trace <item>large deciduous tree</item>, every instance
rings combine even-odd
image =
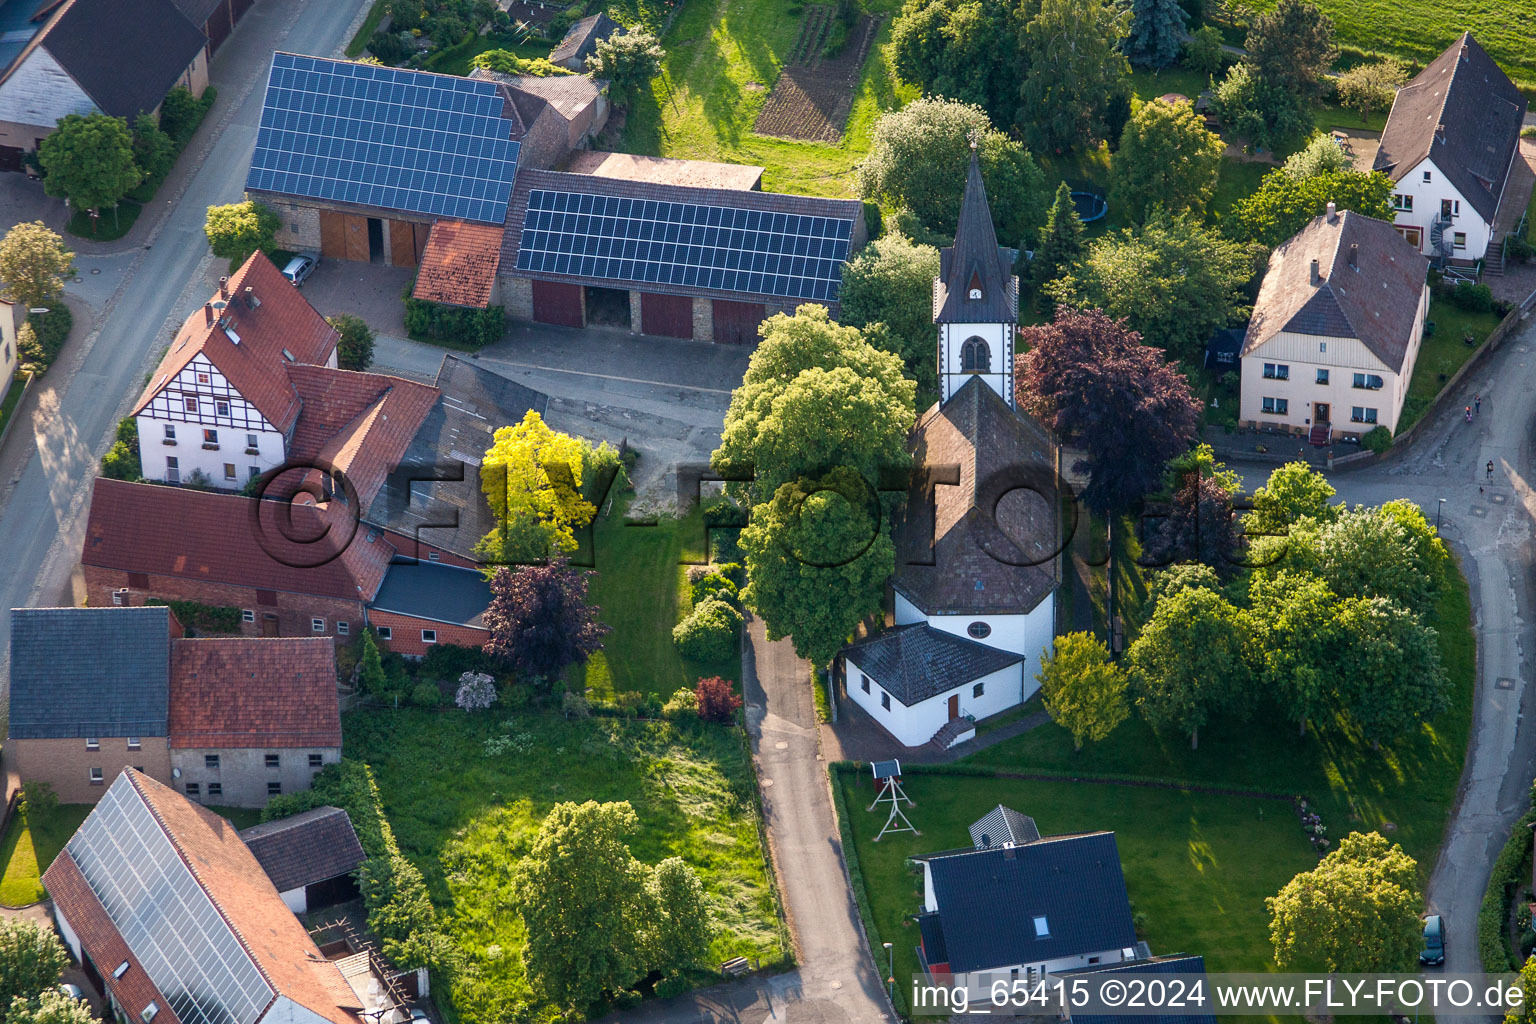
[[[1391,844],[1378,833],[1355,833],[1350,834],[1312,870],[1297,875],[1265,903],[1271,915],[1270,933],[1276,964],[1283,970],[1314,970],[1332,972],[1402,972],[1414,966],[1421,943],[1422,925],[1418,916],[1423,903],[1415,861],[1396,844]]]
[[[1338,669],[1347,637],[1338,620],[1339,599],[1321,578],[1303,572],[1255,576],[1250,589],[1253,663],[1262,690],[1275,696],[1303,735],[1309,723],[1342,708],[1350,697],[1340,689],[1354,682]]]
[[[869,153],[859,170],[860,196],[910,210],[924,228],[941,235],[953,235],[958,219],[972,139],[978,140],[979,157],[997,237],[1005,244],[1018,244],[1043,223],[1046,200],[1043,175],[1024,146],[995,129],[985,110],[977,106],[943,98],[925,97],[881,115],[875,125]]]
[[[483,649],[531,683],[548,686],[570,665],[580,663],[601,647],[601,638],[609,628],[596,620],[597,609],[586,602],[589,573],[573,571],[564,560],[555,560],[548,564],[498,568],[490,583],[492,599],[483,619],[490,636]]]
[[[1218,711],[1237,718],[1247,717],[1255,701],[1244,650],[1249,638],[1246,616],[1218,593],[1196,587],[1159,599],[1151,620],[1128,649],[1125,660],[1138,706],[1152,728],[1189,734],[1192,749],[1197,747],[1199,730]]]
[[[73,273],[74,253],[65,248],[61,237],[40,221],[17,223],[0,240],[0,278],[6,298],[28,308],[45,307],[61,296],[65,279]]]
[[[1130,23],[1121,47],[1127,58],[1134,64],[1153,67],[1165,67],[1174,63],[1179,57],[1185,35],[1189,15],[1177,0],[1122,0],[1122,6],[1130,13]]]
[[[1295,178],[1308,178],[1323,174],[1353,170],[1353,160],[1332,136],[1317,131],[1305,146],[1288,157],[1283,166],[1284,172]]]
[[[1318,95],[1323,80],[1337,53],[1333,37],[1333,23],[1316,6],[1303,0],[1279,0],[1276,8],[1253,19],[1246,40],[1244,62],[1251,66],[1262,80],[1301,99],[1310,101]]]
[[[1113,317],[1125,319],[1147,344],[1166,349],[1172,357],[1188,365],[1198,364],[1211,333],[1249,314],[1244,288],[1256,270],[1256,253],[1252,246],[1228,240],[1193,217],[1156,214],[1140,229],[1127,229],[1101,237],[1090,244],[1087,255],[1075,267],[1046,287],[1058,301],[1081,308],[1100,308]]]
[[[1393,213],[1391,203],[1392,181],[1380,172],[1336,171],[1298,178],[1280,168],[1265,175],[1257,192],[1234,205],[1231,221],[1233,236],[1259,242],[1267,248],[1274,248],[1293,236],[1315,218],[1325,213],[1327,204],[1333,202],[1339,211],[1349,210],[1380,219],[1391,220]]]
[[[1310,131],[1312,124],[1307,100],[1261,77],[1250,63],[1241,62],[1233,66],[1216,87],[1211,103],[1211,111],[1219,118],[1227,137],[1245,140],[1257,149],[1275,148]]]
[[[1389,110],[1397,92],[1408,80],[1407,69],[1398,61],[1387,59],[1358,65],[1340,74],[1335,83],[1341,104],[1360,113],[1363,124],[1368,123],[1371,112]]]
[[[632,97],[648,88],[652,79],[660,72],[665,53],[655,35],[644,28],[632,28],[624,32],[616,32],[606,39],[598,40],[593,53],[587,59],[586,68],[594,77],[607,79],[621,96]]]
[[[1100,310],[1083,311],[1060,308],[1051,324],[1023,329],[1020,333],[1028,351],[1017,359],[1017,401],[1059,434],[1085,450],[1072,470],[1092,476],[1081,497],[1089,508],[1101,513],[1124,512],[1160,485],[1167,461],[1187,448],[1195,436],[1199,412],[1186,378],[1167,363],[1161,350],[1141,344],[1138,334]]]
[[[49,195],[68,199],[73,207],[80,210],[94,210],[114,206],[143,179],[143,173],[134,161],[133,138],[125,120],[99,113],[85,115],[69,114],[60,120],[55,130],[43,140],[38,150],[38,160],[45,173],[44,189]]]
[[[1144,564],[1162,566],[1178,561],[1194,560],[1209,566],[1220,575],[1228,574],[1241,563],[1242,537],[1237,533],[1232,490],[1220,481],[1197,471],[1176,474],[1171,501],[1164,516],[1144,519]]]
[[[476,548],[486,562],[506,564],[540,561],[552,554],[570,553],[577,547],[574,531],[590,523],[597,510],[582,492],[593,450],[589,442],[551,429],[537,411],[529,410],[520,424],[498,428],[480,466],[481,487],[499,526]]]
[[[1437,632],[1396,602],[1379,597],[1347,599],[1340,606],[1338,620],[1347,639],[1335,669],[1351,681],[1348,712],[1367,738],[1376,743],[1404,736],[1449,707],[1450,684],[1440,658]]]
[[[254,200],[247,200],[239,203],[211,206],[206,210],[205,233],[214,255],[228,259],[232,268],[241,265],[257,250],[270,254],[276,249],[275,234],[282,224],[277,214],[264,204]]]
[[[1339,507],[1328,503],[1337,494],[1327,479],[1304,462],[1297,461],[1285,464],[1272,471],[1266,482],[1253,493],[1251,509],[1243,520],[1245,531],[1252,535],[1283,535],[1302,518],[1324,523],[1332,521],[1338,515]]]
[[[1063,181],[1059,186],[1028,267],[1028,279],[1036,291],[1035,300],[1037,309],[1046,313],[1055,307],[1055,301],[1043,287],[1060,276],[1081,259],[1086,251],[1083,226],[1067,183]]]
[[[337,349],[339,368],[365,372],[372,363],[376,333],[361,317],[351,314],[336,314],[327,318],[327,322],[340,333]]]
[[[867,246],[843,267],[840,293],[841,324],[866,329],[864,337],[877,347],[901,356],[908,375],[917,382],[919,392],[927,396],[937,394],[937,375],[935,359],[936,334],[933,322],[933,281],[938,276],[939,256],[936,248],[915,243],[899,233],[889,233]],[[867,330],[877,324],[884,329]]]
[[[94,1024],[97,1018],[87,1003],[56,989],[43,992],[29,1001],[19,996],[12,1000],[8,1013],[3,1018],[7,1024]]]
[[[63,945],[51,928],[46,930],[32,921],[19,918],[0,919],[0,1024],[6,1024],[14,998],[30,1000],[55,987],[69,961]]]
[[[589,801],[579,804],[568,802],[554,805],[528,852],[513,869],[511,888],[528,935],[522,958],[531,983],[553,1001],[565,1007],[583,1008],[609,993],[623,991],[644,975],[647,964],[639,927],[646,918],[646,869],[631,853],[627,838],[637,830],[638,819],[628,802],[604,803]]]
[[[1130,18],[1101,0],[1042,0],[1038,12],[1030,19],[1020,40],[1027,69],[1021,90],[1023,120],[1028,140],[1039,150],[1055,152],[1094,147],[1111,135],[1110,113],[1114,103],[1129,96],[1129,66],[1120,48]]]
[[[1075,749],[1081,750],[1085,742],[1102,740],[1127,718],[1130,711],[1127,674],[1120,666],[1111,661],[1108,648],[1090,632],[1075,632],[1056,637],[1053,651],[1043,655],[1037,676],[1046,708],[1053,720],[1071,733]]]
[[[906,0],[892,27],[892,50],[895,69],[903,80],[921,87],[926,95],[948,97],[983,108],[995,123],[1007,125],[1015,121],[1019,106],[1018,90],[1022,68],[1018,39],[1029,7],[1014,0]]]
[[[1224,149],[1221,140],[1209,130],[1189,102],[1145,102],[1127,124],[1111,166],[1111,202],[1124,207],[1132,220],[1140,223],[1156,208],[1172,213],[1202,213],[1214,193]]]
[[[710,915],[703,887],[695,871],[679,857],[670,857],[658,863],[652,871],[647,887],[652,914],[647,937],[651,948],[649,963],[652,968],[671,975],[702,965],[708,953],[712,937]]]

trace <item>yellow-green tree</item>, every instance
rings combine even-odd
[[[574,530],[590,523],[597,509],[581,494],[592,447],[583,440],[551,429],[538,412],[530,410],[519,424],[496,430],[492,446],[486,451],[481,468],[481,486],[499,527],[484,539],[478,552],[490,561],[529,562],[576,550]]]
[[[1423,903],[1415,860],[1378,833],[1351,833],[1311,871],[1299,873],[1275,896],[1265,900],[1272,917],[1270,932],[1276,963],[1282,970],[1321,970],[1331,972],[1404,972],[1414,965],[1421,940],[1419,911]]]
[[[1524,997],[1520,1003],[1509,1010],[1504,1019],[1505,1024],[1536,1024],[1536,956],[1531,956],[1520,969],[1517,985]]]
[[[1045,705],[1054,720],[1072,734],[1075,749],[1081,750],[1085,741],[1101,741],[1129,716],[1128,677],[1122,668],[1111,661],[1108,648],[1090,632],[1073,632],[1057,638],[1052,652],[1043,657],[1037,679],[1040,683]]]

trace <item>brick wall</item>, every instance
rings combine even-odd
[[[630,290],[628,293],[630,310],[631,330],[638,333],[643,331],[642,294],[639,290]]]
[[[490,637],[488,631],[480,628],[442,623],[375,609],[370,613],[370,625],[376,630],[382,627],[390,630],[391,638],[378,637],[380,647],[409,657],[423,657],[432,644],[422,642],[421,633],[423,629],[436,630],[437,644],[451,644],[468,647],[482,647]]]
[[[256,589],[212,582],[149,574],[147,588],[131,588],[125,571],[83,565],[89,607],[112,607],[114,590],[128,589],[126,604],[144,605],[148,596],[166,600],[186,600],[214,606],[233,607],[252,612],[253,621],[241,621],[240,630],[243,635],[260,636],[269,616],[276,616],[278,636],[337,636],[337,621],[348,622],[348,636],[355,636],[363,626],[365,616],[362,602],[280,591],[270,592],[275,604],[263,604]],[[313,630],[311,620],[318,617],[324,620],[324,629]]]
[[[533,317],[532,284],[530,278],[512,277],[502,274],[502,297],[506,312],[509,317],[529,322]]]
[[[441,562],[442,564],[478,570],[482,565],[473,559],[458,554],[443,548],[396,531],[388,530],[381,530],[385,540],[395,548],[399,556]],[[435,554],[437,558],[431,558]]]
[[[61,803],[96,803],[125,765],[139,768],[156,780],[169,785],[171,781],[171,763],[167,739],[163,737],[140,737],[140,750],[129,750],[126,737],[98,737],[99,750],[88,750],[84,738],[46,739],[20,739],[8,741],[7,748],[10,764],[24,782],[41,781],[51,786]],[[91,784],[90,771],[93,767],[102,770],[102,783]]]
[[[551,169],[563,163],[572,148],[570,123],[550,105],[545,105],[521,142],[518,160],[519,166],[540,169]]]
[[[180,748],[170,751],[170,764],[182,772],[173,787],[201,803],[221,806],[262,808],[270,797],[269,783],[279,783],[282,794],[308,790],[319,768],[310,766],[310,755],[318,755],[324,765],[340,760],[340,747],[319,748]],[[266,758],[269,754],[278,756],[278,767],[267,767]],[[207,756],[218,756],[218,767],[208,767]],[[209,783],[220,785],[222,792],[209,793]],[[189,784],[197,787],[195,794],[188,791]]]
[[[699,341],[713,341],[713,313],[712,300],[708,299],[695,297],[693,301],[693,339]]]
[[[304,250],[319,251],[321,247],[320,224],[320,212],[316,207],[281,201],[264,196],[261,201],[273,209],[278,215],[282,223],[274,237],[279,247],[295,251]]]

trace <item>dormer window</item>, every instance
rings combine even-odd
[[[967,288],[967,295],[970,300],[980,300],[983,296],[982,284],[978,272],[973,269]]]
[[[980,300],[982,297],[981,289],[973,287],[968,291],[968,298],[972,300]]]

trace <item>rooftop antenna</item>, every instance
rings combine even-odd
[[[904,800],[910,808],[916,805],[904,792],[901,782],[901,768],[899,760],[874,761],[871,765],[876,794],[875,799],[866,810],[873,811],[882,803],[889,803],[890,807],[888,818],[880,833],[874,838],[875,843],[889,833],[911,832],[915,835],[920,833],[911,823],[899,805]]]

